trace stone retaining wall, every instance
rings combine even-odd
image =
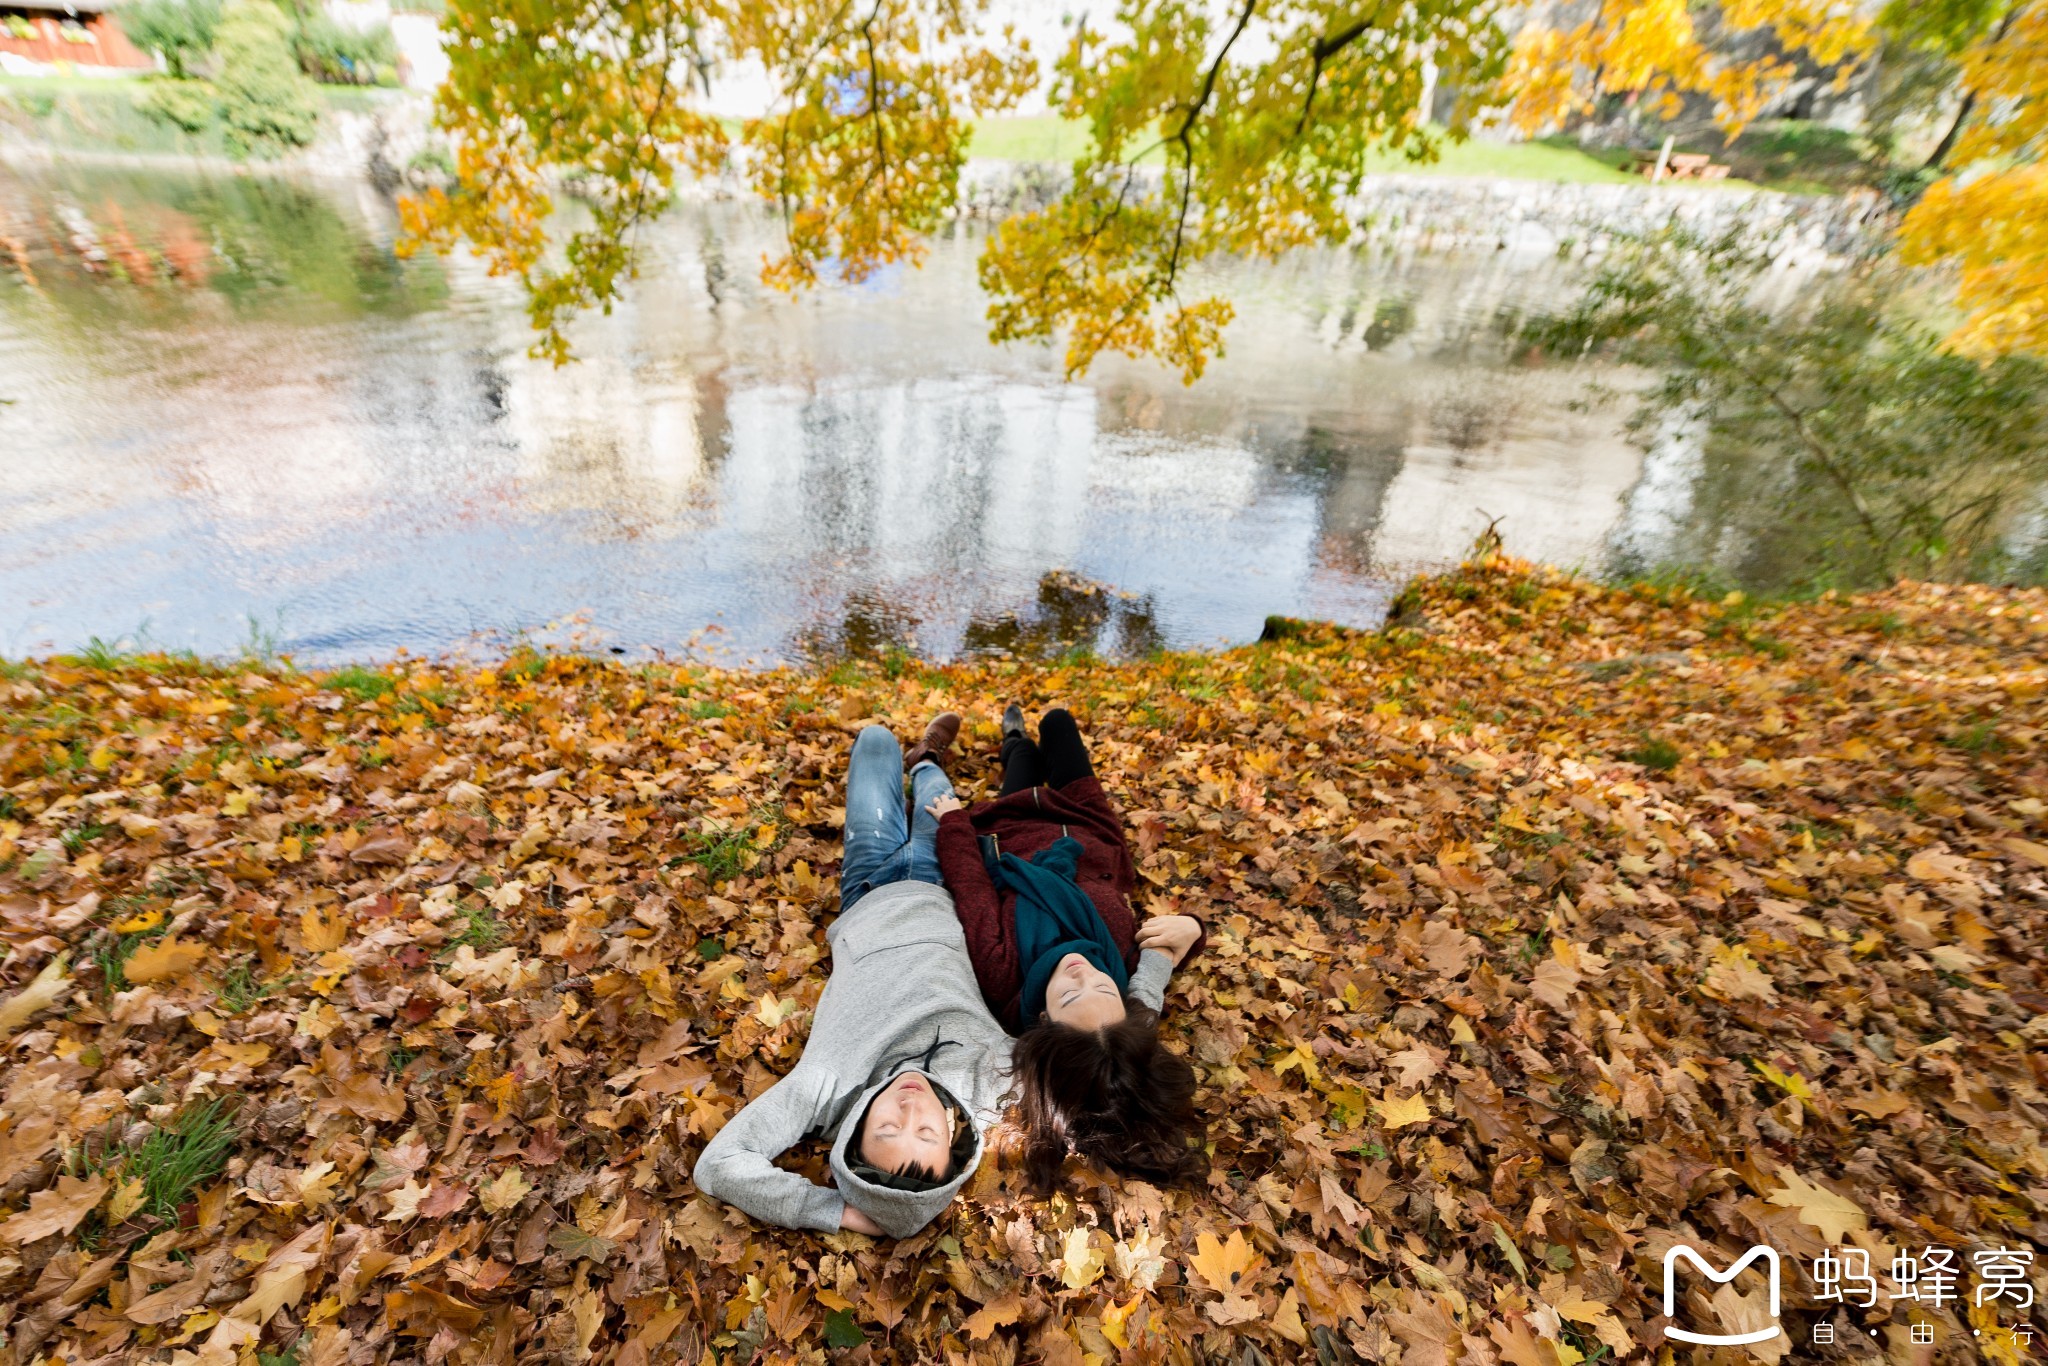
[[[1814,262],[1856,255],[1877,240],[1887,220],[1886,204],[1877,195],[1805,196],[1755,190],[1684,185],[1587,184],[1404,174],[1374,176],[1346,207],[1360,242],[1416,249],[1478,249],[1580,256],[1600,254],[1620,236],[1648,232],[1676,223],[1710,235],[1745,226],[1787,261]],[[1068,173],[1061,167],[970,161],[962,176],[960,216],[994,220],[1049,203],[1064,187]]]

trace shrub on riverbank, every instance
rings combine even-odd
[[[135,0],[114,11],[126,35],[139,49],[161,56],[170,75],[181,80],[193,74],[192,68],[203,61],[214,45],[222,13],[220,0]]]
[[[170,1344],[225,1363],[246,1343],[301,1359],[693,1359],[713,1342],[790,1361],[865,1342],[875,1359],[1183,1360],[1246,1338],[1270,1360],[1503,1360],[1565,1366],[1654,1344],[1662,1322],[1657,1260],[1672,1241],[1773,1245],[1804,1262],[1841,1241],[1960,1248],[2038,1241],[2042,1138],[2029,1064],[2048,1006],[2038,951],[2048,911],[2048,593],[1923,586],[1775,607],[1597,585],[1490,556],[1406,592],[1385,632],[1277,626],[1274,641],[1217,655],[748,673],[522,654],[485,668],[413,664],[311,676],[278,665],[106,659],[10,665],[0,746],[0,1094],[0,1311],[14,1351],[85,1358]],[[940,706],[969,712],[962,787],[992,786],[995,714],[1006,700],[1074,707],[1129,823],[1146,904],[1205,916],[1213,948],[1173,985],[1166,1029],[1196,1062],[1217,1145],[1207,1191],[1169,1194],[1075,1170],[1068,1198],[1029,1202],[1013,1157],[988,1165],[935,1228],[902,1243],[764,1232],[693,1192],[687,1172],[709,1134],[796,1058],[823,981],[847,741],[870,718],[910,735]],[[162,1215],[137,1164],[219,1096],[235,1098],[233,1156]],[[1752,1310],[1734,1287],[1683,1308],[1692,1327],[1733,1326]],[[1921,1307],[1959,1342],[1992,1313]],[[1786,1273],[1787,1319],[1813,1317],[1806,1278]],[[1903,1314],[1870,1321],[1906,1351]]]
[[[2048,544],[2039,515],[2048,481],[2048,360],[2019,354],[1983,361],[1956,354],[1914,312],[1909,282],[1892,269],[1864,264],[1804,279],[1797,300],[1786,300],[1771,278],[1782,269],[1769,244],[1735,230],[1717,237],[1669,229],[1622,242],[1574,305],[1524,324],[1521,336],[1556,355],[1574,360],[1595,352],[1661,373],[1659,382],[1642,389],[1629,427],[1645,450],[1693,451],[1705,474],[1676,516],[1678,556],[1754,581],[1790,588],[1864,587],[1906,576],[2034,582],[2048,581]]]
[[[291,28],[281,12],[266,0],[230,0],[218,30],[217,67],[218,113],[230,145],[240,152],[274,152],[312,143],[319,115],[313,85],[300,70],[290,48]]]

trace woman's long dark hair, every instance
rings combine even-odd
[[[1040,1195],[1058,1186],[1061,1167],[1070,1149],[1119,1174],[1166,1186],[1194,1180],[1204,1168],[1205,1129],[1194,1108],[1195,1073],[1187,1060],[1164,1046],[1158,1036],[1158,1015],[1126,996],[1124,1021],[1093,1032],[1055,1023],[1043,1017],[1017,1039],[1011,1064],[1012,1092],[1020,1109],[1027,1179]]]

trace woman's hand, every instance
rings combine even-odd
[[[1151,917],[1141,925],[1137,933],[1137,943],[1141,951],[1151,950],[1167,954],[1177,967],[1201,936],[1201,924],[1191,915],[1166,915]]]
[[[943,817],[951,812],[962,809],[964,805],[955,794],[949,791],[935,799],[926,809],[928,813],[937,818]]]
[[[841,1229],[879,1237],[885,1236],[884,1231],[868,1216],[850,1204],[846,1204],[842,1212]]]

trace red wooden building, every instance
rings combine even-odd
[[[155,62],[128,40],[104,0],[0,0],[0,52],[48,66],[127,71],[151,69]]]

